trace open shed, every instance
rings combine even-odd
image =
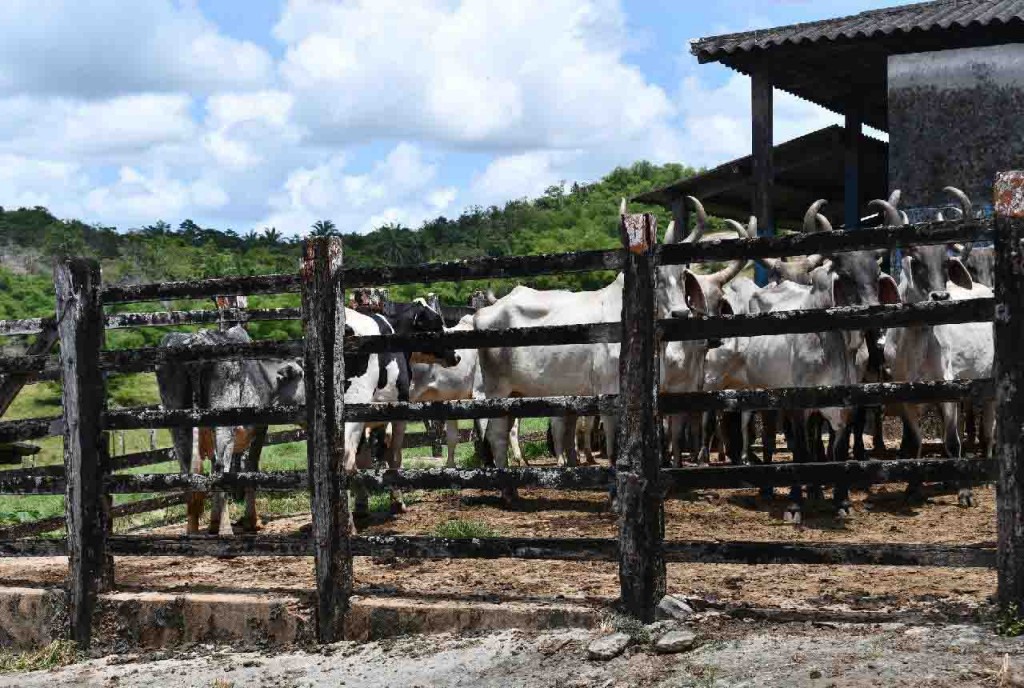
[[[763,235],[774,233],[777,219],[786,224],[794,218],[794,204],[820,197],[842,202],[845,227],[857,227],[867,198],[880,196],[885,187],[902,189],[905,207],[924,206],[938,202],[943,185],[957,185],[979,200],[987,201],[996,171],[1018,167],[1024,155],[1024,118],[1019,117],[1024,101],[1024,0],[939,0],[865,12],[852,16],[698,39],[690,47],[700,63],[720,63],[752,77],[752,154],[689,180],[637,197],[680,209],[683,195],[709,195],[714,211],[736,216],[744,195]],[[773,94],[776,87],[845,116],[845,128],[828,129],[773,147]],[[822,155],[837,156],[830,147],[838,135],[842,152],[841,186],[836,183],[836,170],[824,178],[799,178],[794,169],[813,169]],[[861,133],[865,124],[890,134],[884,169],[878,163],[877,142]],[[803,151],[808,159],[794,167],[792,156]],[[732,179],[727,193],[715,184]]]

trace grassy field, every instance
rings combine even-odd
[[[0,526],[14,524],[57,516],[63,514],[63,497],[55,495],[0,495]],[[60,415],[60,386],[52,383],[25,386],[3,419],[9,420]],[[108,384],[111,407],[126,407],[159,404],[159,398],[154,374],[115,376]],[[261,470],[303,470],[306,466],[306,450],[304,442],[267,446],[261,454]],[[305,492],[258,495],[257,511],[264,516],[289,515],[308,511],[308,496]],[[153,512],[118,519],[114,530],[120,532],[162,523],[176,522],[184,518],[185,506],[175,506]],[[135,453],[150,449],[150,433],[147,429],[114,433],[111,437],[111,454],[116,456],[124,453]],[[61,437],[50,437],[35,442],[41,447],[40,453],[25,460],[24,467],[58,465],[63,462]],[[431,447],[405,449],[402,464],[406,469],[438,467],[438,463],[431,459]],[[472,443],[463,443],[456,448],[456,462],[461,467],[478,467]],[[175,461],[126,470],[122,473],[171,473],[179,470]],[[548,453],[545,442],[522,442],[523,455],[529,460]],[[521,434],[546,430],[547,420],[543,418],[522,419]],[[383,511],[389,507],[389,496],[384,492],[371,495],[370,510]],[[115,495],[115,505],[158,496],[158,494]],[[157,447],[170,447],[171,439],[168,430],[158,430],[156,437]],[[423,432],[422,423],[409,423],[407,433]],[[406,503],[416,503],[416,492],[405,495]],[[272,427],[270,431],[287,429],[291,426]]]

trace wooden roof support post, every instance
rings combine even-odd
[[[995,348],[994,380],[996,387],[996,407],[1000,416],[997,425],[996,460],[999,465],[999,480],[997,486],[997,530],[998,544],[997,563],[998,601],[1003,606],[1017,605],[1018,610],[1024,610],[1024,437],[1020,430],[1024,420],[1024,361],[1019,354],[1019,346],[1024,337],[1024,230],[1024,171],[997,173],[995,184],[996,240],[994,340]]]
[[[330,643],[342,640],[352,586],[352,563],[350,521],[348,503],[348,480],[344,470],[344,365],[343,348],[345,312],[341,238],[309,238],[305,244],[301,271],[303,319],[305,343],[304,369],[306,396],[308,473],[311,492],[312,531],[317,591],[317,629],[320,642]]]
[[[56,318],[60,344],[63,380],[64,454],[66,483],[65,504],[68,555],[67,604],[71,639],[85,650],[90,645],[93,611],[104,576],[112,577],[112,565],[108,560],[107,541],[110,523],[104,491],[105,474],[109,467],[107,436],[102,429],[103,414],[106,407],[105,381],[99,362],[104,336],[104,319],[100,293],[101,281],[99,264],[92,260],[69,258],[55,264]]]
[[[769,79],[762,74],[755,74],[751,76],[752,98],[752,166],[753,184],[752,213],[758,219],[758,236],[774,236],[773,193],[774,176],[773,153],[773,86]],[[755,282],[762,287],[767,283],[767,270],[758,262],[755,267]]]
[[[862,132],[861,114],[855,109],[850,108],[845,115],[844,148],[844,224],[846,229],[854,229],[859,228],[860,222],[860,177],[861,159],[860,144]]]
[[[655,608],[666,591],[666,572],[663,548],[664,532],[663,494],[660,478],[661,450],[661,423],[658,414],[659,374],[659,349],[655,322],[656,242],[656,218],[652,214],[626,215],[624,206],[619,229],[626,252],[622,308],[622,336],[619,366],[620,381],[619,412],[616,445],[616,488],[619,519],[619,571],[622,606],[627,613],[647,623],[654,622]]]

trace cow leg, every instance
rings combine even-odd
[[[601,422],[604,429],[605,450],[604,455],[610,466],[614,467],[615,461],[617,457],[616,442],[615,438],[617,427],[617,417],[613,416],[601,416]]]
[[[267,426],[261,426],[253,429],[253,434],[248,448],[243,457],[242,470],[248,472],[259,472],[261,455],[267,432]],[[254,488],[249,487],[244,489],[244,497],[245,509],[243,517],[237,525],[246,533],[255,533],[259,529],[256,508],[256,492]]]
[[[715,412],[705,412],[698,415],[696,413],[693,417],[694,422],[700,421],[700,431],[698,435],[700,439],[700,449],[695,461],[699,465],[706,465],[710,463],[710,458],[713,445],[713,440],[717,430],[717,417]]]
[[[231,472],[231,461],[234,449],[234,427],[219,427],[215,429],[216,447],[216,453],[213,464],[212,473],[218,475]],[[211,519],[208,530],[211,535],[233,535],[233,530],[230,518],[230,504],[226,497],[226,493],[222,491],[215,491],[212,496]]]
[[[721,441],[724,446],[728,462],[732,465],[743,465],[745,457],[743,450],[743,419],[740,412],[724,412],[721,436]]]
[[[975,448],[975,438],[976,432],[979,436],[984,433],[977,433],[977,426],[974,406],[970,400],[964,400],[962,404],[964,420],[964,447],[965,451],[969,452]]]
[[[980,454],[981,458],[988,459],[992,458],[994,436],[995,430],[995,407],[994,402],[986,402],[982,405],[980,425],[978,429],[980,448]]]
[[[576,445],[576,432],[578,417],[574,415],[565,415],[559,433],[558,428],[553,422],[552,427],[556,455],[561,466],[572,467],[578,466],[578,457]]]
[[[750,411],[742,411],[740,415],[742,451],[742,461],[744,465],[753,465],[761,462],[753,451],[754,427],[754,412]]]
[[[446,420],[445,427],[447,450],[447,457],[446,468],[456,468],[456,462],[455,458],[458,438],[458,422],[454,420]]]
[[[866,425],[868,409],[864,406],[860,406],[855,409],[853,420],[853,426],[852,430],[853,440],[853,458],[858,461],[863,461],[867,459],[867,454],[863,439]]]
[[[812,413],[803,424],[807,433],[806,438],[808,454],[808,460],[819,463],[824,462],[827,457],[822,436],[823,425],[821,416],[816,413]],[[807,496],[809,500],[824,500],[824,491],[821,485],[807,485]]]
[[[849,455],[849,436],[853,429],[849,410],[834,410],[828,412],[828,419],[833,431],[834,435],[829,447],[830,453],[830,460],[836,462],[845,462]],[[838,480],[835,484],[833,490],[833,501],[837,518],[842,519],[848,518],[852,513],[852,506],[849,495],[849,483],[843,480]]]
[[[807,449],[807,430],[804,418],[798,414],[787,415],[787,442],[795,463],[806,463]],[[784,520],[795,525],[800,525],[802,521],[803,491],[802,484],[796,483],[791,486],[789,495],[790,501],[783,516]]]
[[[405,421],[396,421],[391,424],[392,428],[392,442],[388,453],[389,467],[392,470],[400,470],[402,466],[402,452],[404,440],[404,434],[406,425]],[[408,510],[402,498],[401,490],[397,488],[391,488],[390,493],[391,499],[390,508],[392,514],[397,514],[406,513]]]
[[[940,403],[940,411],[943,419],[944,437],[944,447],[948,458],[962,458],[962,447],[959,432],[959,421],[958,417],[959,405],[955,402]],[[967,480],[958,482],[958,504],[962,507],[974,506],[973,490],[971,482]]]
[[[507,468],[508,460],[507,454],[508,448],[510,419],[506,417],[490,418],[486,428],[486,438],[497,468],[503,469]],[[506,506],[511,506],[517,495],[515,488],[503,488],[501,494],[502,500]]]
[[[916,459],[920,457],[921,449],[921,438],[919,424],[921,409],[920,405],[914,404],[904,404],[901,409],[901,417],[903,422],[902,437],[900,455],[902,459]],[[907,501],[911,503],[922,503],[924,499],[921,480],[913,479],[908,482],[906,495]]]
[[[529,466],[522,452],[519,438],[520,418],[513,418],[509,426],[509,448],[512,453],[513,461],[520,466]]]
[[[203,458],[201,454],[200,428],[172,428],[171,430],[175,453],[178,459],[180,473],[201,474]],[[193,535],[199,532],[199,523],[204,507],[204,493],[200,491],[186,490],[186,506],[187,516],[186,535]]]
[[[779,413],[771,410],[766,410],[761,413],[762,423],[762,433],[763,455],[762,462],[766,465],[771,465],[776,446],[776,437],[778,426]],[[771,500],[774,498],[774,488],[770,486],[765,486],[760,489],[759,494],[762,499]]]
[[[585,465],[592,465],[596,464],[593,454],[593,433],[596,423],[596,417],[592,416],[584,416],[579,419],[578,424],[582,426],[583,434],[582,447]]]
[[[874,409],[873,443],[873,450],[875,457],[881,460],[885,458],[886,448],[884,434],[884,430],[885,412],[884,407],[880,406]]]

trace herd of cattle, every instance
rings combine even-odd
[[[991,378],[993,361],[993,334],[989,322],[890,329],[886,331],[830,331],[666,343],[661,352],[661,392],[670,393],[751,388],[838,386],[885,380],[901,382]],[[657,319],[982,298],[992,296],[992,250],[968,245],[912,246],[902,254],[899,284],[881,269],[884,251],[861,251],[761,260],[771,277],[763,288],[740,274],[747,264],[739,259],[708,275],[684,266],[660,266],[656,292]],[[354,403],[617,394],[619,379],[618,343],[458,350],[435,347],[407,353],[346,356],[345,402]],[[854,458],[863,459],[866,409],[824,408],[762,413],[763,458],[753,453],[751,413],[723,414],[716,426],[714,414],[676,414],[664,419],[669,461],[678,466],[683,451],[705,462],[717,437],[732,462],[771,461],[779,423],[794,461],[846,460],[852,437]],[[238,360],[170,366],[157,370],[161,397],[165,408],[255,406],[304,403],[302,368],[295,361]],[[499,300],[488,294],[488,305],[461,319],[452,330],[488,330],[620,321],[624,282],[622,274],[597,291],[539,290],[519,285]],[[174,430],[174,450],[184,472],[199,472],[203,457],[212,459],[213,472],[231,470],[231,458],[245,449],[256,428],[227,428],[198,432],[181,427]],[[441,315],[420,298],[412,304],[386,304],[382,312],[346,308],[346,335],[369,336],[393,333],[438,332],[446,329]],[[481,423],[488,450],[498,468],[506,466],[509,444],[519,458],[514,419],[497,418]],[[569,416],[551,420],[551,447],[559,465],[577,465],[577,417]],[[903,419],[902,457],[917,458],[921,450],[920,405],[906,404],[883,409]],[[345,471],[372,466],[363,423],[345,423]],[[241,326],[226,330],[166,335],[164,346],[249,341]],[[958,403],[939,404],[946,455],[961,457]],[[663,243],[700,241],[709,223],[701,203],[690,197],[697,227],[685,237],[670,223]],[[995,418],[992,402],[975,410],[982,454],[991,452]],[[889,199],[870,202],[886,226],[907,224],[896,192]],[[404,422],[393,422],[386,454],[389,468],[401,467]],[[832,230],[818,200],[805,213],[804,232]],[[601,417],[606,458],[614,463],[617,418]],[[786,520],[800,523],[804,488],[794,484],[785,514]],[[214,498],[210,531],[231,530],[221,496]],[[833,500],[838,517],[850,515],[848,485],[835,485]],[[961,191],[947,187],[955,202],[950,210],[971,217],[971,202]],[[747,227],[727,219],[728,226],[741,238],[757,235],[753,217]],[[196,532],[202,503],[194,500],[189,505],[188,533]],[[455,422],[448,421],[448,466],[454,466]],[[252,492],[247,495],[246,524],[256,525]],[[874,447],[884,447],[879,416],[874,423]],[[960,486],[960,505],[973,503],[969,484]],[[366,511],[367,495],[356,494],[355,514]],[[597,419],[581,419],[588,443]],[[392,491],[392,510],[405,510],[399,491]]]

